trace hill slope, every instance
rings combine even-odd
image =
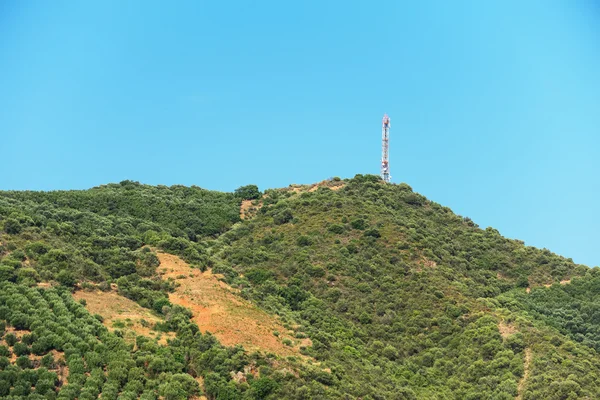
[[[416,193],[407,184],[385,185],[377,177],[357,175],[354,179],[268,191],[259,199],[250,186],[229,195],[196,188],[147,186],[128,181],[83,191],[61,192],[0,192],[0,257],[0,280],[11,293],[23,293],[24,297],[66,296],[69,290],[102,290],[128,297],[155,314],[154,330],[171,331],[166,347],[154,340],[150,351],[139,345],[127,348],[133,363],[143,367],[145,354],[162,360],[169,368],[138,378],[111,379],[110,350],[95,363],[88,360],[88,350],[75,343],[45,346],[45,351],[64,351],[67,366],[70,358],[83,359],[88,378],[76,378],[66,386],[56,378],[53,388],[39,393],[32,377],[27,394],[74,399],[83,393],[110,398],[113,385],[122,396],[186,398],[204,391],[208,398],[487,399],[567,399],[600,397],[600,355],[600,310],[596,287],[600,284],[600,273],[545,250],[539,250],[505,238],[492,228],[485,229]],[[222,275],[231,292],[278,318],[282,327],[271,333],[292,352],[294,343],[305,343],[299,348],[304,357],[270,355],[267,348],[251,354],[240,347],[221,347],[214,337],[194,323],[203,307],[186,310],[189,298],[201,283],[187,277],[178,290],[177,276],[161,276],[158,256],[148,245],[182,257],[194,267]],[[0,360],[0,395],[24,396],[23,391],[15,391],[15,381],[38,370]],[[98,325],[87,345],[96,353],[105,354],[95,348],[120,334]],[[36,321],[34,309],[25,307],[16,317],[6,311],[0,318],[10,330],[20,318]],[[105,372],[92,375],[108,387],[106,396],[101,383],[88,383],[95,364]],[[27,328],[41,339],[49,335],[30,323]],[[71,310],[85,319],[85,308],[69,305]],[[185,380],[185,373],[197,378],[199,386]],[[34,287],[48,281],[59,288]],[[0,296],[0,308],[13,303]],[[131,382],[142,379],[142,386]]]

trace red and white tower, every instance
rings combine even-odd
[[[382,122],[382,149],[381,172],[381,177],[385,183],[389,183],[391,178],[390,174],[389,161],[389,140],[390,118],[385,113]]]

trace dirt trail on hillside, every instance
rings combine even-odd
[[[235,294],[236,290],[219,280],[219,275],[212,274],[211,270],[204,272],[192,268],[177,256],[158,252],[158,257],[161,263],[158,269],[162,273],[164,279],[173,279],[179,284],[174,293],[169,294],[169,300],[174,304],[180,305],[190,309],[193,314],[193,318],[202,332],[211,332],[223,344],[227,346],[242,345],[246,350],[255,351],[271,352],[281,356],[300,356],[299,347],[312,345],[309,339],[295,340],[282,325],[275,316],[270,315]],[[293,342],[290,346],[283,344],[284,338]],[[275,336],[273,332],[279,332],[279,337]]]
[[[530,374],[532,358],[532,350],[529,348],[524,348],[524,373],[521,379],[518,384],[518,394],[515,398],[515,400],[522,400],[526,382],[529,378]]]

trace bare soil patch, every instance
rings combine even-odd
[[[157,322],[162,322],[162,319],[153,314],[150,310],[142,307],[137,303],[120,295],[115,292],[104,292],[97,290],[93,291],[77,291],[72,295],[77,300],[83,299],[86,303],[87,310],[92,314],[100,314],[104,319],[103,324],[110,330],[119,329],[124,331],[124,338],[128,340],[134,340],[136,335],[141,335],[151,337],[156,337],[161,336],[159,343],[166,344],[166,339],[174,337],[174,333],[168,333],[156,332],[150,328]]]
[[[523,398],[523,394],[526,382],[529,378],[531,370],[532,352],[530,348],[525,348],[524,353],[524,373],[521,379],[518,384],[518,393],[514,400],[520,400]]]
[[[268,314],[248,301],[236,295],[237,291],[218,279],[222,276],[213,273],[209,270],[205,272],[190,267],[187,263],[176,256],[158,252],[158,257],[161,262],[159,270],[163,272],[163,279],[174,279],[179,285],[174,293],[169,294],[169,300],[173,303],[189,308],[193,314],[193,318],[202,332],[210,332],[223,344],[227,346],[242,345],[246,350],[269,352],[282,356],[299,356],[299,346],[308,346],[312,344],[309,339],[294,339],[276,317]],[[291,346],[283,343],[284,339],[291,340]],[[274,332],[279,332],[279,336],[275,336]]]
[[[496,276],[498,278],[496,279],[507,281],[511,281],[511,279],[502,273],[500,272],[498,272]]]
[[[570,284],[571,283],[571,279],[564,279],[559,282],[560,285]],[[542,286],[549,288],[547,287],[551,287],[555,282],[552,282],[550,283],[545,284]]]
[[[500,333],[503,338],[506,338],[511,335],[518,332],[517,328],[514,325],[505,323],[506,322],[502,321],[498,324],[498,328]]]
[[[262,206],[263,205],[262,200],[258,202],[257,206],[252,203],[256,201],[257,200],[243,200],[240,207],[240,217],[242,220],[254,217],[258,211]]]

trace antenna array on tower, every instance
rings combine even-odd
[[[390,118],[385,113],[382,122],[382,149],[381,172],[381,177],[385,183],[389,183],[391,178],[390,174],[389,161],[389,140]]]

